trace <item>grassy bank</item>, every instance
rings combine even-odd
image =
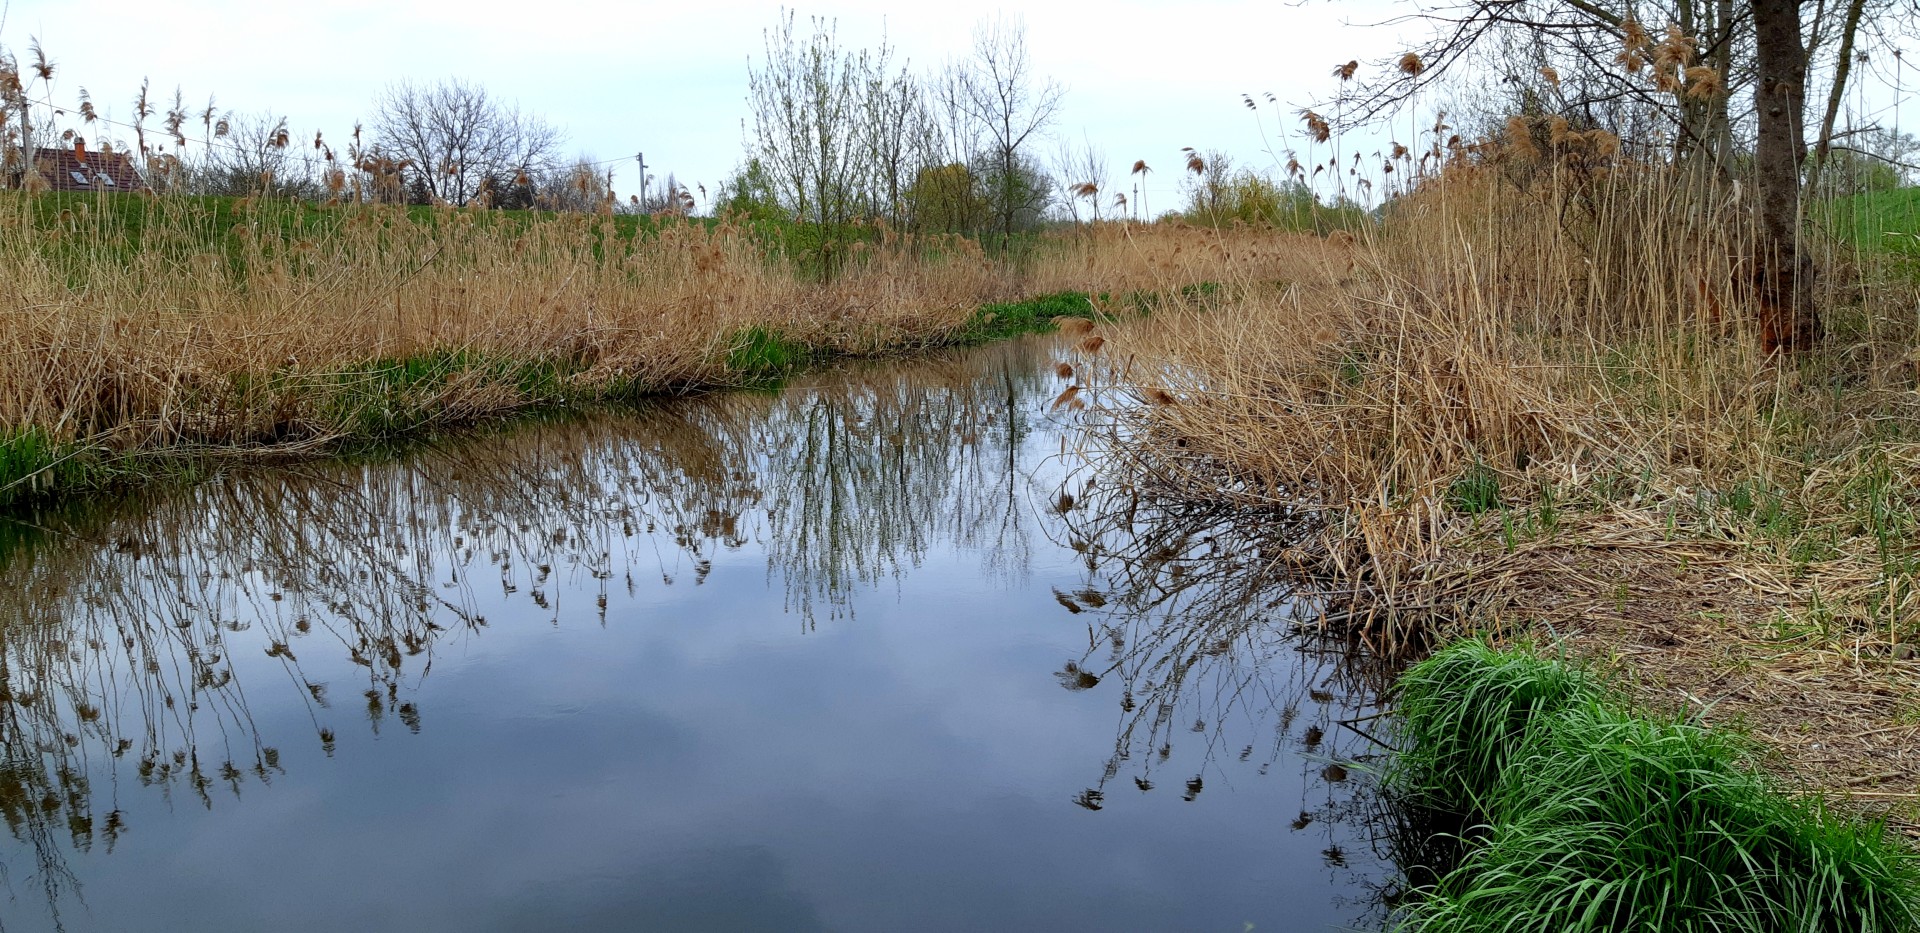
[[[990,257],[969,241],[866,230],[839,274],[825,281],[774,231],[719,222],[369,206],[327,208],[278,201],[0,193],[0,503],[88,487],[145,472],[182,457],[295,455],[434,430],[532,407],[760,383],[807,362],[981,340],[1038,327],[1068,309],[1085,315],[1121,296],[1247,273],[1249,257],[1188,228],[1106,226],[1028,243],[1016,261]],[[1271,233],[1254,265],[1263,280],[1294,274],[1298,263]]]
[[[1871,252],[1882,252],[1906,258],[1908,271],[1916,271],[1915,261],[1920,260],[1920,187],[1908,187],[1853,195],[1836,200],[1816,213],[1832,235],[1850,240],[1856,248]]]
[[[1920,291],[1902,256],[1813,230],[1827,340],[1805,355],[1767,354],[1742,259],[1751,224],[1732,188],[1701,184],[1664,165],[1628,162],[1578,133],[1526,151],[1484,146],[1419,179],[1380,212],[1381,221],[1283,290],[1224,289],[1208,314],[1171,313],[1107,333],[1105,386],[1140,400],[1106,415],[1111,451],[1150,494],[1241,508],[1275,535],[1263,554],[1322,586],[1337,617],[1380,654],[1413,656],[1469,631],[1553,631],[1587,654],[1616,661],[1655,708],[1682,708],[1712,723],[1739,721],[1778,755],[1768,766],[1862,806],[1886,809],[1909,832],[1920,817],[1920,591],[1920,371],[1913,351]]]
[[[1472,823],[1460,861],[1420,894],[1402,927],[1423,932],[1500,930],[1823,931],[1906,931],[1920,926],[1920,856],[1888,837],[1881,825],[1836,817],[1816,802],[1787,795],[1751,766],[1752,743],[1681,720],[1645,715],[1587,671],[1522,650],[1500,651],[1470,639],[1415,665],[1399,681],[1400,709],[1394,736],[1401,750],[1385,779],[1390,792],[1411,804],[1468,814]]]

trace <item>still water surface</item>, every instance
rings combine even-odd
[[[159,930],[1294,931],[1376,926],[1388,871],[1375,856],[1366,819],[1376,805],[1351,760],[1371,750],[1335,720],[1367,713],[1371,700],[1330,656],[1288,632],[1293,606],[1224,530],[1212,535],[1119,506],[1118,483],[1081,458],[1073,414],[1051,411],[1053,345],[1042,340],[813,377],[776,394],[730,394],[511,428],[384,463],[246,471],[97,513],[0,524],[0,800],[5,930]]]

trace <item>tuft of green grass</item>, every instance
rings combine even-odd
[[[1338,366],[1340,382],[1348,388],[1358,387],[1364,382],[1366,373],[1365,369],[1366,357],[1356,348],[1349,348],[1342,353]]]
[[[98,466],[88,450],[78,445],[58,442],[37,426],[9,431],[0,430],[0,508],[53,494],[68,487],[87,484]]]
[[[1599,683],[1583,670],[1518,651],[1498,651],[1480,640],[1468,640],[1435,654],[1406,671],[1398,681],[1399,713],[1395,731],[1399,753],[1388,774],[1388,785],[1425,807],[1456,812],[1479,812],[1482,800],[1499,784],[1509,762],[1541,725],[1567,710],[1597,702],[1603,693]]]
[[[1447,501],[1450,508],[1462,514],[1477,514],[1498,510],[1503,507],[1502,488],[1499,474],[1482,462],[1475,462],[1448,487]]]
[[[816,355],[813,348],[774,329],[756,326],[741,331],[729,342],[726,363],[727,370],[749,384],[776,383],[810,364]]]
[[[1039,296],[1021,301],[985,305],[976,310],[961,327],[953,341],[958,344],[973,344],[1051,330],[1055,318],[1067,316],[1085,316],[1093,312],[1094,305],[1086,292],[1068,291]]]
[[[1488,930],[1585,931],[1805,931],[1909,931],[1920,927],[1920,856],[1888,836],[1879,824],[1838,818],[1816,801],[1787,797],[1751,767],[1752,744],[1738,735],[1636,713],[1589,674],[1565,663],[1469,641],[1444,650],[1407,672],[1402,681],[1402,719],[1396,733],[1407,749],[1388,773],[1388,784],[1407,800],[1457,805],[1480,821],[1459,863],[1426,888],[1400,928],[1421,933],[1459,933]]]

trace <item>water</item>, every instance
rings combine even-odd
[[[822,375],[777,394],[733,394],[529,425],[461,440],[390,463],[247,470],[95,514],[0,524],[0,815],[5,817],[5,930],[1002,930],[1285,931],[1377,926],[1390,874],[1374,855],[1371,792],[1352,761],[1376,749],[1335,722],[1371,709],[1334,657],[1289,633],[1290,601],[1235,532],[1133,505],[1082,454],[1075,413],[1051,411],[1053,346],[1023,341],[946,358]]]

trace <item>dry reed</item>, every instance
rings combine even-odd
[[[1228,288],[1212,312],[1173,311],[1105,334],[1108,369],[1081,377],[1124,384],[1149,403],[1110,415],[1111,448],[1145,489],[1177,498],[1224,500],[1269,516],[1290,537],[1271,551],[1337,601],[1381,653],[1409,652],[1468,629],[1547,629],[1624,663],[1652,699],[1719,720],[1739,717],[1790,756],[1786,765],[1813,784],[1878,800],[1876,788],[1920,784],[1920,692],[1912,688],[1920,608],[1911,579],[1920,562],[1920,433],[1911,348],[1916,285],[1826,242],[1830,345],[1803,358],[1768,354],[1740,261],[1747,213],[1734,186],[1702,185],[1675,168],[1626,160],[1612,137],[1517,121],[1508,144],[1465,150],[1396,199],[1357,243],[1322,247],[1317,271],[1284,289]]]
[[[1096,293],[1216,280],[1249,260],[1192,229],[1104,225],[1043,241],[1017,269],[963,240],[921,240],[884,231],[827,284],[801,272],[766,236],[736,225],[667,220],[637,235],[622,233],[608,216],[568,214],[511,218],[485,211],[359,206],[320,209],[252,199],[218,210],[198,198],[76,198],[54,216],[43,196],[0,192],[0,446],[32,433],[44,449],[116,453],[184,449],[319,449],[337,439],[469,421],[532,404],[723,385],[743,378],[729,359],[744,334],[770,334],[813,355],[869,354],[950,342],[984,303],[1073,289]]]

